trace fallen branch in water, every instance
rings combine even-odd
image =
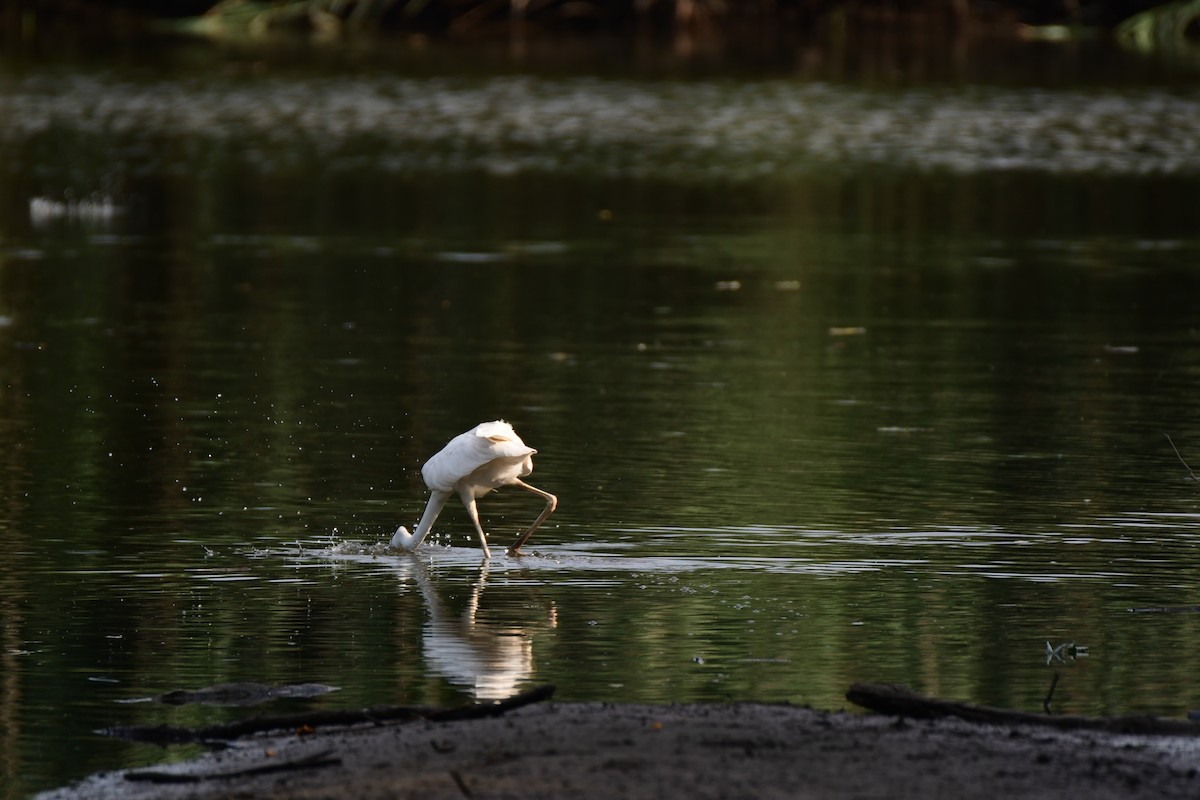
[[[904,686],[856,683],[850,687],[846,697],[850,702],[879,713],[921,719],[933,719],[952,717],[975,723],[997,725],[1024,725],[1048,727],[1060,730],[1090,730],[1126,734],[1200,736],[1200,725],[1188,721],[1158,718],[1144,715],[1115,717],[1051,716],[932,698],[918,694]]]
[[[369,723],[378,724],[407,722],[419,720],[445,722],[498,716],[519,707],[549,699],[555,691],[554,685],[545,685],[494,703],[480,703],[454,708],[410,706],[386,706],[355,711],[335,710],[256,718],[195,729],[172,726],[134,726],[105,728],[99,733],[128,740],[162,745],[204,742],[224,742],[259,733],[290,730],[311,732],[319,727],[341,727]]]

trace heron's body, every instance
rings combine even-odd
[[[392,537],[391,546],[412,551],[422,543],[451,493],[458,494],[474,523],[485,557],[490,557],[486,536],[480,523],[476,506],[477,499],[504,485],[514,485],[536,494],[546,500],[546,508],[533,524],[509,549],[509,554],[516,554],[524,543],[556,507],[557,497],[521,481],[533,470],[532,457],[537,451],[524,443],[509,423],[499,420],[480,424],[471,430],[454,437],[444,448],[428,460],[422,469],[422,475],[432,494],[414,534],[401,526]]]

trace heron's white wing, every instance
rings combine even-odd
[[[483,466],[498,459],[524,459],[537,451],[525,445],[509,424],[502,421],[494,421],[480,424],[473,429],[455,437],[423,466],[422,474],[430,490],[452,491],[456,482]]]
[[[484,442],[490,454],[489,460],[497,458],[522,458],[535,454],[536,450],[527,446],[509,423],[498,420],[493,422],[482,423],[472,430],[478,442]]]
[[[467,433],[483,438],[487,438],[497,441],[515,441],[518,445],[523,443],[511,424],[502,420],[481,423]]]

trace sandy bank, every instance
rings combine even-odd
[[[923,721],[763,704],[700,704],[663,706],[549,703],[517,709],[497,718],[452,722],[420,722],[246,739],[233,748],[186,763],[151,769],[99,773],[76,785],[40,795],[43,800],[230,798],[609,798],[718,797],[795,798],[993,798],[997,797],[1194,798],[1200,795],[1200,737],[1114,735],[1100,732],[1059,732],[1035,726],[980,725],[953,719]]]

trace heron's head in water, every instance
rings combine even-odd
[[[413,537],[405,526],[398,527],[390,541],[390,547],[394,549],[399,549],[410,550],[414,549],[413,544]]]

